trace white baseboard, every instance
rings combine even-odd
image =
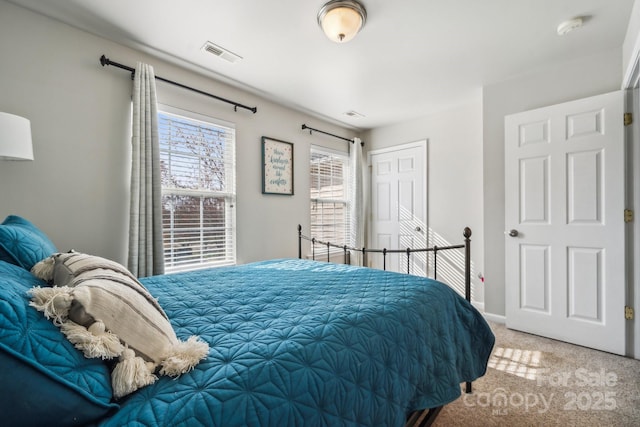
[[[506,324],[506,318],[504,315],[500,315],[489,313],[483,313],[483,316],[488,320],[497,323],[502,324]]]
[[[486,313],[484,310],[485,306],[484,302],[482,302],[472,301],[471,303],[485,318],[486,319],[495,323],[504,324],[506,324],[506,317],[503,315],[499,315],[490,313]]]

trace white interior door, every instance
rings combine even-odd
[[[369,165],[371,165],[371,223],[368,247],[378,249],[400,249],[426,247],[428,234],[426,202],[426,167],[427,153],[426,140],[369,153]],[[427,266],[425,253],[412,254],[408,265],[406,254],[386,256],[386,269],[406,273],[408,266],[410,274],[425,275]],[[383,255],[367,254],[368,265],[374,268],[383,269]]]
[[[507,327],[619,354],[625,353],[625,326],[624,313],[625,289],[623,92],[616,92],[512,115],[505,118],[505,208],[506,321]]]

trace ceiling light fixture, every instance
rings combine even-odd
[[[339,43],[344,43],[350,41],[361,30],[365,23],[367,14],[364,6],[355,0],[332,0],[325,4],[320,10],[317,16],[318,23],[328,38],[333,41]]]

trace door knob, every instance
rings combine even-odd
[[[513,229],[504,233],[511,237],[516,237],[520,234],[519,233],[517,230]]]

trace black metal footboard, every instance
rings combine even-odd
[[[302,258],[302,241],[306,240],[311,242],[312,259],[316,261],[316,245],[326,250],[326,260],[330,263],[331,255],[331,248],[341,249],[343,252],[345,265],[349,263],[349,252],[362,253],[361,266],[366,266],[367,253],[378,253],[383,255],[383,269],[386,270],[387,254],[402,253],[407,255],[407,274],[410,274],[411,258],[411,254],[432,252],[434,257],[434,279],[437,280],[437,260],[438,252],[449,250],[453,250],[464,249],[464,269],[465,299],[471,303],[471,238],[472,233],[469,227],[464,228],[463,234],[464,238],[464,243],[459,245],[413,249],[409,248],[403,249],[377,249],[355,248],[323,241],[303,235],[302,230],[302,226],[298,224],[298,258]],[[471,382],[465,382],[465,389],[466,393],[472,393],[472,386]]]

